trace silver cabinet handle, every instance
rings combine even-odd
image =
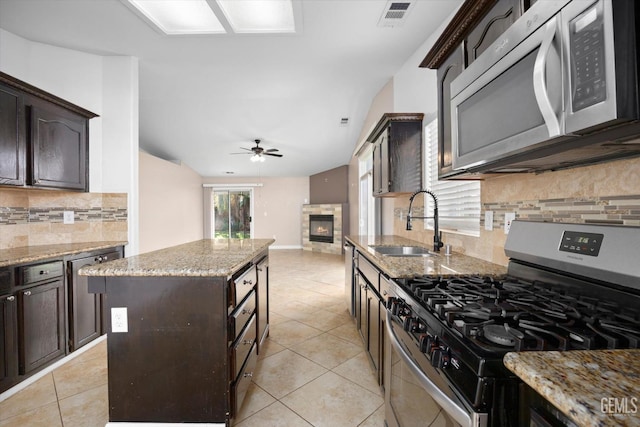
[[[248,309],[242,309],[241,314],[248,314],[252,313],[252,310]]]
[[[245,378],[252,378],[253,374],[253,372],[248,372],[250,373],[244,373],[243,376]]]
[[[244,345],[251,345],[253,344],[253,340],[243,340],[242,343]]]
[[[10,296],[6,298],[7,301],[12,302],[15,300],[15,296]]]
[[[253,281],[251,280],[243,280],[243,284],[246,285],[252,285],[253,283]]]
[[[48,270],[42,270],[38,273],[41,275],[46,275],[50,274],[50,271]]]
[[[29,296],[31,295],[31,291],[25,291],[23,295],[25,296]]]

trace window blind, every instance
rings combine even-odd
[[[436,118],[425,126],[425,186],[434,192],[438,198],[439,218],[439,228],[446,231],[479,236],[481,207],[480,194],[480,183],[476,181],[453,180],[443,181],[438,180],[438,124]],[[427,216],[433,216],[433,204],[430,197],[425,198]],[[425,221],[425,228],[433,229],[433,220]]]

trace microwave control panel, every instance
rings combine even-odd
[[[570,22],[570,46],[573,78],[572,79],[572,106],[574,112],[605,101],[607,93],[605,82],[604,27],[603,8],[602,3],[598,2]]]

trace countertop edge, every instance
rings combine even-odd
[[[640,426],[640,413],[607,413],[602,406],[602,399],[617,399],[628,403],[629,399],[635,399],[636,405],[640,405],[637,385],[640,380],[640,349],[624,349],[620,350],[590,350],[511,352],[504,355],[503,364],[534,390],[568,417],[579,425],[586,427],[623,425],[628,426]],[[619,372],[619,366],[626,366],[625,372]]]
[[[471,256],[455,252],[451,256],[447,256],[440,252],[428,257],[392,257],[376,253],[370,246],[387,246],[406,245],[422,247],[431,251],[433,246],[401,236],[391,235],[376,236],[346,235],[345,240],[356,247],[360,253],[373,263],[387,276],[394,279],[412,278],[423,275],[434,275],[448,277],[471,275],[504,276],[507,271],[506,267]]]
[[[97,242],[83,242],[63,244],[41,245],[4,249],[0,251],[0,268],[5,267],[22,264],[31,263],[78,254],[91,251],[127,245],[128,241],[101,241]],[[18,255],[4,255],[11,253],[15,254],[17,251]]]
[[[235,273],[274,243],[275,239],[246,239],[251,246],[247,248],[231,248],[227,251],[208,251],[201,248],[195,253],[189,251],[206,242],[214,242],[210,239],[203,239],[195,241],[105,263],[84,267],[79,270],[79,275],[92,277],[227,277]],[[178,255],[185,256],[186,253],[187,257],[177,261],[172,266],[168,258],[176,260]],[[217,255],[216,259],[211,257]]]

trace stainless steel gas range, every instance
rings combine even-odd
[[[429,276],[398,280],[388,284],[386,303],[385,369],[385,418],[388,426],[532,426],[573,425],[559,414],[530,407],[523,383],[502,364],[503,355],[511,351],[576,350],[640,348],[640,227],[626,227],[514,221],[504,250],[510,258],[507,275],[499,277],[470,276],[449,278]]]

